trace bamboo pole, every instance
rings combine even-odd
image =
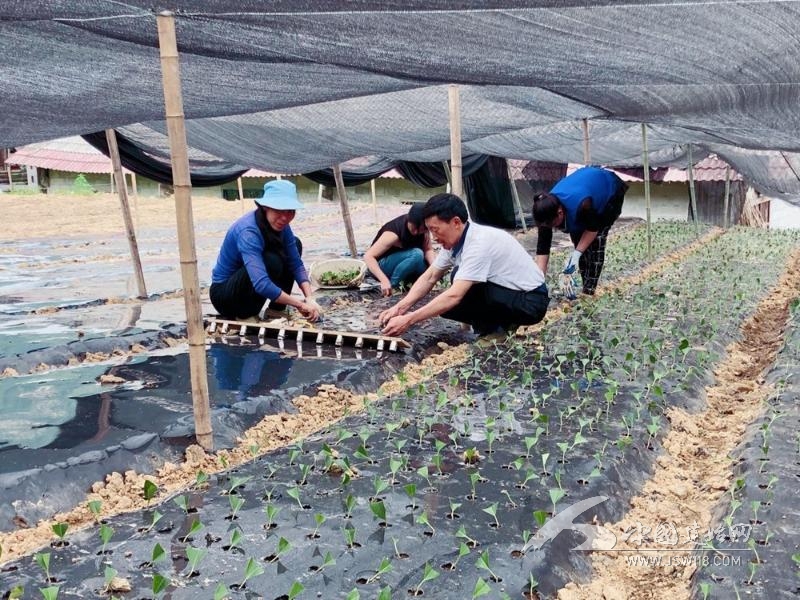
[[[239,197],[241,209],[241,213],[244,214],[245,212],[245,207],[243,189],[243,184],[242,179],[240,176],[237,180],[238,197]]]
[[[584,165],[590,165],[591,163],[590,151],[589,138],[588,119],[583,117],[582,121],[583,137],[583,155]]]
[[[451,152],[451,162],[450,166],[451,174],[451,185],[452,193],[464,200],[463,189],[462,169],[461,138],[460,105],[459,89],[457,85],[450,85],[448,89],[449,107],[450,138]]]
[[[317,198],[318,204],[322,203],[324,187],[322,184],[319,184],[318,189],[318,194]]]
[[[688,167],[687,171],[689,183],[690,200],[695,228],[696,235],[699,235],[699,216],[697,210],[697,206],[693,170],[692,148],[691,143],[688,148]]]
[[[643,163],[644,184],[646,211],[646,228],[647,250],[648,261],[652,260],[652,246],[651,223],[651,205],[650,184],[649,161],[649,155],[647,141],[646,124],[642,123],[641,127],[642,131],[643,157],[642,165]]]
[[[9,191],[13,191],[15,189],[14,188],[11,165],[7,163],[6,164],[6,170],[8,178],[9,184]]]
[[[443,168],[445,175],[447,183],[446,184],[446,190],[445,188],[446,193],[452,193],[452,174],[450,168],[449,162],[445,160],[446,161],[442,161]]]
[[[729,215],[730,193],[731,173],[731,169],[730,165],[726,165],[725,185],[723,209],[723,226],[725,229],[729,228],[729,221],[730,223]]]
[[[192,396],[196,439],[203,448],[209,450],[213,448],[213,440],[210,416],[210,403],[208,387],[205,340],[200,294],[191,199],[191,189],[180,78],[180,69],[173,12],[163,11],[157,18],[166,117],[170,146],[180,259],[187,322]]]
[[[131,254],[138,293],[138,298],[147,298],[147,294],[139,252],[127,194],[127,186],[122,168],[116,134],[114,129],[106,129],[105,132],[112,165],[112,173],[117,185],[117,190],[121,205],[122,215]]]
[[[376,179],[374,178],[370,180],[370,186],[372,203],[373,211],[373,220],[376,226],[378,223],[377,204],[376,183]]]
[[[112,195],[115,191],[115,175],[112,167],[112,170],[110,174],[110,192]]]
[[[333,165],[334,175],[343,219],[345,227],[348,244],[352,258],[357,258],[357,250],[353,230],[348,202],[340,165]]]
[[[507,158],[506,160],[507,171],[511,190],[512,197],[518,212],[518,215],[520,219],[523,233],[527,233],[527,229],[524,212],[523,212],[518,192],[515,184],[512,170]]]
[[[138,191],[136,173],[132,171],[130,172],[131,180],[132,193],[134,197],[134,198],[138,197]]]

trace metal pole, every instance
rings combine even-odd
[[[333,166],[334,175],[343,219],[345,227],[348,244],[352,258],[357,258],[357,251],[346,192],[342,176],[341,168],[338,164]]]
[[[518,191],[515,184],[512,170],[508,159],[506,159],[507,170],[511,191],[512,197],[516,206],[521,223],[523,233],[527,233],[527,228],[525,220],[525,216],[522,209]]]
[[[687,171],[689,183],[690,200],[695,228],[696,235],[699,235],[699,217],[697,209],[696,197],[693,172],[692,146],[689,144],[688,151],[688,167]]]
[[[649,162],[649,155],[647,141],[646,125],[643,122],[641,126],[642,130],[643,158],[644,188],[645,193],[646,215],[646,227],[647,251],[648,261],[652,260],[652,246],[651,223],[651,206],[650,185]]]
[[[731,169],[730,165],[726,165],[725,188],[724,196],[723,219],[723,226],[725,229],[729,228],[729,221],[730,223],[729,214],[730,188],[731,178]]]
[[[588,118],[582,119],[583,139],[583,147],[584,165],[591,165],[590,148],[589,141]]]
[[[191,184],[186,143],[186,137],[180,79],[180,69],[173,12],[165,11],[157,16],[163,87],[171,158],[181,270],[186,314],[190,364],[190,374],[196,438],[199,444],[208,451],[214,448],[210,415],[210,401],[208,387],[205,340],[200,294],[191,199]]]
[[[463,191],[462,168],[461,139],[460,106],[459,88],[455,85],[450,85],[448,89],[450,125],[451,163],[450,165],[452,193],[464,200]]]
[[[105,130],[112,167],[112,172],[115,179],[118,195],[120,200],[123,219],[132,259],[138,292],[138,298],[147,298],[147,294],[139,252],[127,194],[127,186],[122,168],[115,130],[110,128]]]

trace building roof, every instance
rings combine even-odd
[[[725,181],[727,163],[715,155],[711,155],[694,164],[693,171],[693,178],[695,182],[708,181]],[[670,167],[650,168],[650,178],[651,182],[672,183],[688,182],[688,170],[683,168]],[[642,182],[644,178],[642,167],[619,168],[610,168],[624,181],[631,182]],[[732,182],[744,179],[739,173],[731,169],[730,175]],[[569,174],[582,167],[583,165],[570,163],[567,172]]]
[[[73,136],[54,140],[26,145],[19,148],[8,156],[5,163],[76,173],[105,173],[110,174],[112,171],[111,160],[86,142],[79,136]]]

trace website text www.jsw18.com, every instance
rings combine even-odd
[[[626,557],[626,561],[629,566],[639,566],[656,568],[673,566],[677,567],[686,566],[704,567],[711,566],[740,566],[742,563],[742,555],[696,555],[688,554],[666,555],[643,555],[635,554]]]

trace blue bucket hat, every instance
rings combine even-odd
[[[256,198],[255,202],[260,206],[268,207],[277,210],[291,210],[302,209],[303,205],[299,202],[295,184],[287,180],[274,180],[265,184],[263,194],[260,198]]]

